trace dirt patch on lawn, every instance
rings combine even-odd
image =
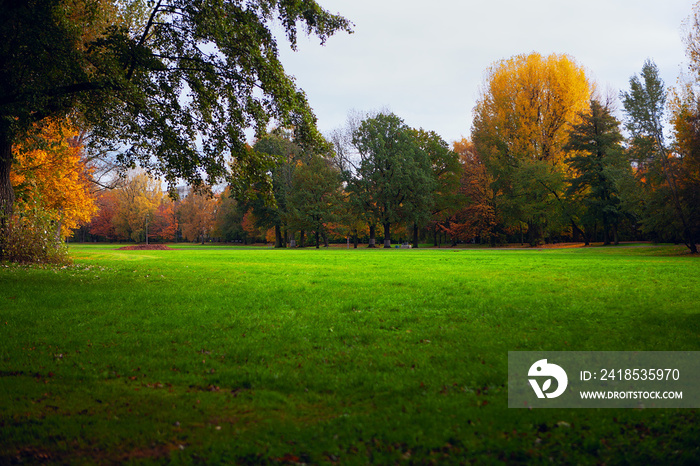
[[[176,250],[165,245],[161,244],[151,244],[147,245],[132,245],[119,248],[116,250]]]
[[[547,249],[573,248],[577,248],[586,247],[584,243],[549,243],[551,244],[546,244],[538,246],[537,245],[538,248]]]

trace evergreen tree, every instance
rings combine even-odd
[[[567,195],[583,203],[584,212],[581,221],[585,228],[585,240],[589,242],[591,229],[599,222],[603,225],[604,244],[611,244],[611,228],[615,243],[618,243],[617,228],[621,214],[619,192],[617,181],[620,177],[630,173],[630,166],[626,159],[621,143],[623,139],[619,129],[620,124],[611,113],[609,107],[602,104],[597,99],[591,99],[590,111],[580,113],[580,123],[573,125],[569,133],[569,141],[565,148],[569,153],[567,160],[573,174],[568,180]]]

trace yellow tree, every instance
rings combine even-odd
[[[553,228],[552,222],[558,217],[559,196],[563,191],[566,168],[564,147],[568,141],[568,127],[578,121],[578,115],[587,109],[592,88],[583,69],[570,56],[554,54],[546,57],[536,53],[520,55],[496,63],[489,68],[475,108],[472,130],[472,139],[478,152],[494,180],[493,185],[498,211],[503,213],[506,227],[527,223],[530,242],[541,242],[546,227]]]
[[[15,210],[20,214],[30,208],[39,208],[54,222],[57,240],[65,238],[81,225],[89,222],[98,209],[90,191],[90,172],[81,159],[82,147],[75,143],[78,131],[65,121],[55,120],[47,120],[36,126],[35,136],[13,146],[13,162],[11,174],[12,186],[17,195]]]
[[[126,181],[116,190],[117,196],[117,207],[112,222],[117,233],[138,242],[144,240],[148,243],[148,230],[163,196],[159,181],[151,177],[143,171],[135,171],[129,175]]]

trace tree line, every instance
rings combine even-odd
[[[321,149],[309,151],[295,141],[293,131],[277,128],[255,142],[249,149],[268,177],[255,184],[233,183],[211,200],[209,226],[198,235],[184,234],[185,239],[233,241],[266,240],[278,247],[316,245],[351,239],[356,248],[360,240],[375,248],[378,234],[384,247],[391,247],[392,241],[435,244],[464,242],[498,244],[517,242],[538,245],[547,242],[577,241],[616,244],[623,239],[683,242],[694,252],[699,228],[697,196],[700,190],[696,128],[697,105],[692,86],[667,91],[653,62],[647,60],[639,74],[630,78],[630,89],[619,95],[625,117],[624,126],[615,116],[616,95],[601,96],[574,59],[563,54],[544,57],[534,53],[499,61],[489,71],[475,110],[472,138],[455,142],[451,147],[436,133],[408,127],[401,118],[387,111],[350,115],[345,126],[332,132]],[[664,137],[664,112],[669,112],[673,139],[668,143]]]
[[[410,127],[398,116],[387,111],[350,115],[347,124],[323,138],[316,129],[314,117],[304,95],[287,76],[277,58],[277,44],[268,27],[276,15],[294,48],[298,24],[324,41],[336,31],[351,31],[352,23],[312,2],[273,1],[173,2],[52,1],[4,3],[0,31],[3,38],[0,105],[0,251],[3,256],[32,231],[52,232],[44,237],[61,238],[82,223],[81,235],[136,241],[181,239],[238,241],[266,237],[278,247],[326,244],[344,238],[389,247],[392,241],[489,243],[575,241],[614,243],[627,239],[683,242],[694,253],[699,232],[700,99],[696,94],[700,76],[700,27],[697,4],[686,39],[692,74],[677,88],[666,89],[653,62],[648,61],[620,95],[603,95],[571,56],[528,54],[497,61],[488,69],[475,108],[470,137],[449,145],[435,132]],[[154,177],[133,171],[107,180],[103,174],[139,165]],[[243,128],[256,127],[255,143],[247,145]],[[50,192],[63,181],[74,198]],[[175,189],[183,180],[190,185],[186,196]]]

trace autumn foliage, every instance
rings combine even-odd
[[[175,209],[175,203],[167,197],[163,197],[153,216],[153,220],[149,234],[149,237],[158,241],[170,241],[175,240],[179,225]]]
[[[67,258],[62,242],[76,228],[90,221],[98,208],[90,191],[90,172],[82,159],[82,147],[76,143],[77,130],[63,120],[44,120],[41,125],[36,125],[31,136],[13,146],[13,162],[10,174],[10,180],[16,195],[12,218],[2,221],[9,228],[3,228],[2,255],[11,260],[21,262],[64,262]]]
[[[121,235],[117,233],[114,225],[112,222],[118,207],[118,200],[116,191],[104,191],[97,199],[97,203],[99,210],[97,214],[93,219],[90,225],[90,233],[94,235],[101,236],[111,241],[123,239]]]
[[[90,225],[90,233],[104,238],[111,241],[122,240],[146,241],[146,235],[149,240],[164,241],[175,241],[179,225],[176,209],[176,203],[162,192],[159,181],[149,177],[146,173],[137,171],[129,174],[115,190],[106,190],[100,194],[97,200],[100,210]]]
[[[78,131],[61,121],[51,120],[42,125],[35,136],[15,145],[13,149],[14,161],[11,174],[11,181],[17,197],[16,211],[20,215],[29,208],[42,208],[55,223],[58,237],[64,238],[70,235],[73,229],[89,221],[98,209],[90,190],[90,172],[81,159],[82,148],[73,143]]]
[[[496,223],[493,192],[490,185],[492,180],[488,173],[484,164],[470,141],[463,139],[454,143],[454,150],[460,157],[462,172],[459,188],[459,192],[465,201],[462,208],[456,212],[442,228],[451,238],[465,241],[469,241],[476,237],[489,238]]]
[[[192,242],[201,241],[202,243],[209,238],[214,228],[217,203],[217,198],[206,191],[198,190],[193,190],[189,194],[182,202],[179,210],[180,214],[182,234],[184,239]]]

